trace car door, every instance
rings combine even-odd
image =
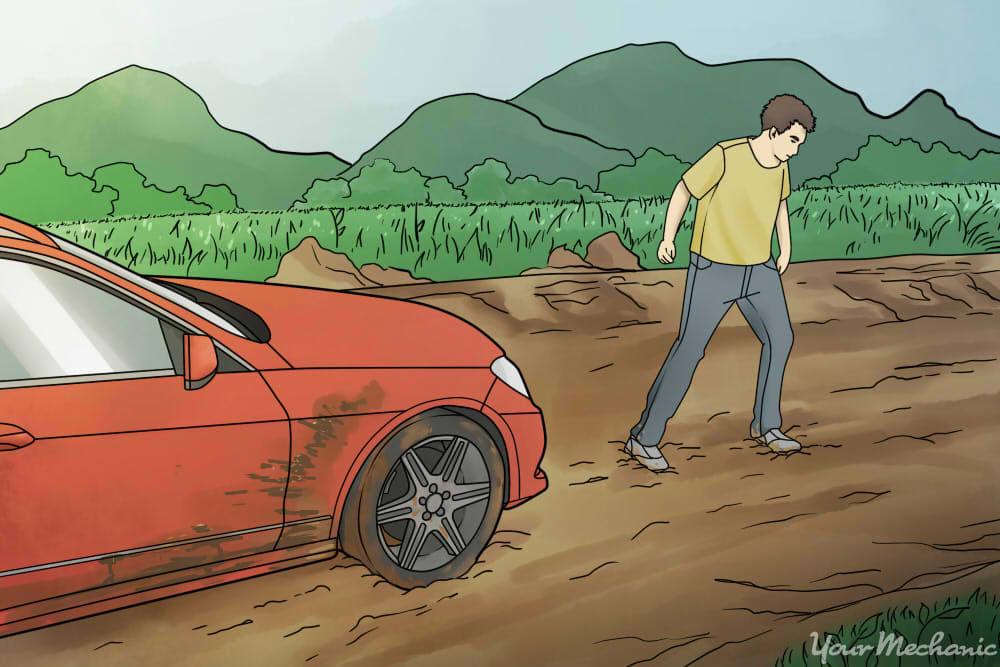
[[[183,323],[122,292],[66,269],[0,256],[0,540],[0,610],[85,589],[218,562],[271,549],[280,533],[288,464],[289,434],[286,414],[261,377],[218,349],[220,370],[208,384],[196,390],[184,390],[182,350]]]

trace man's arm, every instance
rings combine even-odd
[[[664,237],[657,251],[657,255],[661,262],[666,263],[673,261],[675,253],[674,240],[684,213],[692,196],[698,199],[703,198],[722,178],[725,168],[724,152],[721,144],[716,144],[685,171],[672,193],[665,218]]]
[[[658,249],[657,255],[661,262],[666,263],[672,262],[675,254],[674,240],[691,197],[691,195],[682,178],[675,187],[670,197],[668,206],[665,216],[664,237]]]
[[[779,246],[779,256],[776,262],[779,274],[784,273],[790,261],[791,247],[788,213],[786,199],[781,199],[776,220],[776,224]]]
[[[679,228],[684,213],[691,198],[691,194],[688,190],[683,180],[679,180],[670,198],[665,218],[664,239],[673,241]]]

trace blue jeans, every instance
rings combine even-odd
[[[781,426],[780,401],[782,379],[793,342],[793,335],[779,273],[773,258],[759,265],[731,265],[712,261],[692,252],[687,274],[683,307],[678,335],[647,395],[646,407],[630,434],[645,446],[657,446],[663,437],[667,422],[675,413],[688,390],[697,365],[704,356],[705,349],[721,320],[735,302],[762,345],[751,428],[752,433],[762,433]]]

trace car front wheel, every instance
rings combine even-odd
[[[345,505],[340,534],[343,549],[393,584],[403,588],[424,586],[438,580],[461,576],[470,569],[494,532],[502,509],[505,481],[504,462],[496,444],[484,429],[467,417],[451,414],[437,414],[422,417],[405,425],[383,444],[369,459],[352,488]]]

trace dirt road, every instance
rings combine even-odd
[[[785,428],[807,445],[801,453],[776,457],[745,438],[748,433],[760,344],[734,307],[712,339],[683,406],[668,426],[664,454],[677,471],[659,476],[629,463],[619,448],[677,331],[685,275],[681,270],[535,275],[516,278],[371,289],[373,293],[412,298],[459,314],[495,337],[523,370],[532,395],[545,412],[549,443],[543,465],[551,479],[548,492],[502,517],[498,533],[467,577],[403,593],[345,557],[0,640],[0,663],[12,665],[429,665],[771,665],[786,646],[809,640],[809,633],[860,620],[881,608],[967,592],[980,585],[1000,592],[1000,402],[1000,255],[815,262],[790,266],[783,279],[796,338],[782,391]]]

